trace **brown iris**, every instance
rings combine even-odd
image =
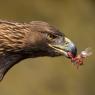
[[[57,36],[52,34],[48,34],[47,38],[50,40],[52,40],[56,38]]]

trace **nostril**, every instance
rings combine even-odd
[[[65,42],[66,46],[68,43],[69,42]]]

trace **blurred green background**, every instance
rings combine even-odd
[[[62,31],[77,45],[78,49],[79,52],[84,49],[88,47],[92,47],[93,55],[91,56],[86,60],[85,61],[85,65],[81,66],[79,70],[75,69],[77,68],[71,64],[70,65],[70,60],[69,60],[64,57],[59,57],[53,58],[47,57],[41,58],[33,58],[27,59],[14,66],[7,74],[2,82],[0,82],[0,95],[95,95],[95,56],[94,52],[95,44],[95,0],[0,0],[0,18],[3,19],[13,20],[21,22],[27,22],[35,20],[40,20],[45,21],[53,25],[54,25]]]

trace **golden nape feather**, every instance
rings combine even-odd
[[[13,51],[11,52],[15,51],[13,52],[19,51],[25,47],[27,43],[29,35],[29,31],[32,31],[30,30],[29,29],[29,25],[27,24],[13,23],[14,22],[2,21],[1,19],[0,24],[0,54],[3,54],[9,51]]]

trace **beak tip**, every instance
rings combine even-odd
[[[75,57],[77,54],[77,48],[74,46],[71,51],[72,55]]]
[[[77,55],[77,49],[75,45],[71,40],[66,37],[65,36],[65,41],[68,42],[67,47],[68,52],[71,52],[74,57]]]

